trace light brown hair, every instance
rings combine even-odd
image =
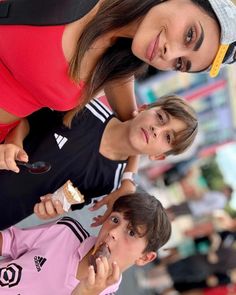
[[[175,95],[170,95],[166,96],[163,96],[153,103],[148,105],[148,108],[159,107],[166,112],[175,118],[180,120],[185,123],[187,127],[182,131],[177,134],[173,143],[172,142],[172,147],[171,151],[167,152],[166,155],[174,154],[175,155],[183,153],[193,142],[196,137],[198,130],[198,122],[196,113],[192,107],[183,99]]]

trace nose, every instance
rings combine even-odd
[[[162,49],[162,58],[167,62],[169,62],[177,59],[186,55],[187,54],[186,50],[188,50],[182,46],[181,46],[176,42],[172,44],[166,43],[165,43]]]
[[[157,138],[157,132],[156,127],[152,126],[150,128],[152,136],[155,138]]]
[[[118,227],[120,226],[115,226],[109,230],[108,234],[109,238],[110,238],[114,241],[116,241],[118,239],[120,230],[122,230]]]

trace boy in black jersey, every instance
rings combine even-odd
[[[53,217],[57,214],[63,212],[61,204],[52,202],[48,197],[44,198],[40,204],[34,205],[39,201],[41,196],[52,193],[70,179],[85,196],[86,204],[90,203],[92,198],[104,195],[118,188],[120,180],[129,156],[142,154],[147,156],[152,160],[162,159],[171,154],[180,154],[192,143],[196,135],[198,125],[195,113],[185,101],[175,96],[169,96],[158,99],[154,104],[142,107],[132,120],[122,122],[113,115],[110,110],[97,100],[92,101],[74,118],[70,129],[62,125],[61,114],[46,109],[34,115],[39,117],[30,119],[31,132],[24,142],[24,151],[22,147],[23,135],[14,136],[14,144],[3,145],[9,148],[11,162],[25,151],[29,157],[31,163],[40,160],[51,163],[52,167],[48,173],[37,175],[30,174],[26,169],[22,168],[19,174],[11,171],[0,171],[1,203],[1,215],[0,228],[4,228],[17,222],[31,214],[34,208],[35,213],[42,218]],[[108,201],[108,209],[112,207],[115,197]],[[73,205],[73,209],[80,209],[84,205]],[[5,168],[7,168],[9,157],[5,159]],[[2,155],[7,155],[9,151],[5,151]],[[4,163],[4,158],[0,162]]]

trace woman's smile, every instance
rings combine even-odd
[[[152,61],[156,56],[158,52],[159,48],[159,40],[161,32],[156,36],[156,38],[152,40],[149,44],[147,48],[146,54],[146,58],[149,60],[150,64]]]

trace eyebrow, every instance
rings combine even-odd
[[[164,113],[167,118],[168,121],[170,121],[170,114],[165,110],[161,109]]]
[[[204,31],[202,26],[201,23],[199,23],[201,28],[201,32],[200,36],[193,49],[193,51],[198,51],[202,44],[204,40]]]
[[[204,40],[204,31],[202,26],[200,22],[199,24],[201,28],[201,32],[200,36],[195,45],[193,49],[193,51],[198,51],[200,48]],[[191,65],[191,61],[187,61],[186,66],[186,72],[189,72],[190,69],[192,64]]]

